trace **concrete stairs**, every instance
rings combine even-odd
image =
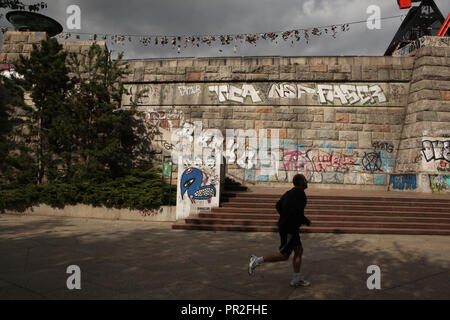
[[[312,222],[310,227],[302,226],[301,233],[342,233],[373,234],[450,235],[450,198],[429,198],[416,194],[412,197],[369,195],[327,195],[325,191],[322,195],[308,195],[308,204],[304,213]],[[215,208],[210,211],[201,212],[173,225],[173,229],[205,230],[220,231],[277,232],[278,214],[275,209],[275,204],[281,196],[278,189],[275,193],[227,192],[223,196],[220,208]]]

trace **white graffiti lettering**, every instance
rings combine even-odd
[[[422,143],[422,151],[426,161],[437,160],[443,160],[450,161],[450,140],[445,141],[441,141],[437,140],[436,141],[424,140]]]
[[[259,95],[257,90],[251,85],[244,84],[241,88],[231,85],[217,85],[209,86],[209,92],[213,92],[217,95],[219,102],[233,101],[234,102],[244,103],[247,97],[250,97],[253,103],[257,103],[262,101]]]
[[[303,93],[311,94],[315,94],[315,90],[313,88],[309,88],[298,84],[298,85],[295,86],[291,84],[273,84],[270,89],[268,94],[268,98],[274,99],[275,98],[292,98],[290,99],[296,98],[300,99]]]
[[[178,86],[178,90],[181,96],[185,96],[194,95],[199,96],[201,92],[201,88],[200,85],[197,85],[193,86]]]
[[[362,105],[364,105],[368,103],[373,104],[377,102],[382,103],[387,102],[387,99],[380,86],[376,85],[371,86],[365,85],[356,86],[352,85],[317,85],[317,94],[318,94],[320,103],[324,104],[330,102],[328,103],[333,103],[335,99],[339,99],[341,102],[341,104],[354,104],[358,102]]]

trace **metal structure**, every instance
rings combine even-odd
[[[6,15],[7,20],[12,24],[17,31],[25,31],[42,32],[46,32],[48,37],[52,37],[57,35],[63,31],[62,25],[55,20],[47,16],[40,14],[32,12],[24,11],[9,11]]]
[[[424,36],[433,36],[437,35],[441,27],[446,20],[433,0],[413,1],[408,0],[402,1],[398,0],[399,8],[407,8],[411,7],[405,19],[404,20],[387,49],[384,55],[386,56],[391,55],[395,51],[415,41]],[[419,6],[412,7],[411,6],[411,2],[421,2]],[[449,31],[441,35],[445,35],[450,36]]]

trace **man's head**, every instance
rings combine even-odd
[[[307,184],[307,180],[304,175],[300,174],[296,174],[293,178],[293,182],[294,186],[298,188],[305,189],[308,187]]]

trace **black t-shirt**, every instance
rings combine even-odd
[[[278,223],[279,230],[282,232],[297,232],[299,229],[301,224],[303,224],[305,220],[304,213],[304,209],[307,203],[307,199],[304,190],[295,187],[285,193],[276,204],[276,208],[280,216]]]

